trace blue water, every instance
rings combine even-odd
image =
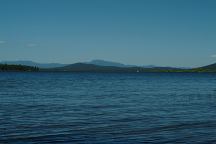
[[[103,143],[111,144],[116,143],[126,144],[147,143],[216,143],[216,74],[198,73],[159,73],[129,74],[123,73],[119,74],[85,73],[12,73],[0,73],[0,143],[22,144],[27,143]]]

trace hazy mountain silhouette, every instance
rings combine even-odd
[[[100,66],[108,66],[123,67],[139,67],[141,66],[133,65],[129,65],[117,62],[103,60],[97,59],[95,60],[93,60],[89,62],[86,62],[86,64],[92,64]],[[145,65],[147,66],[142,66],[140,67],[149,68],[153,68],[158,66],[152,65]]]
[[[62,67],[48,69],[44,69],[44,70],[59,71],[64,71],[79,72],[117,72],[125,68],[120,67],[106,66],[101,66],[92,64],[82,63],[74,63],[76,64],[72,64]]]
[[[113,64],[112,62],[110,63],[106,61],[96,60],[98,61],[95,61],[91,62],[96,64],[82,63],[78,63],[67,65],[63,67],[61,67],[50,69],[44,69],[47,71],[59,71],[78,72],[216,72],[216,64],[214,64],[198,68],[190,68],[186,69],[184,68],[166,67],[148,67],[150,68],[136,66],[132,66],[128,67],[125,65],[118,63],[117,64],[115,63]],[[105,65],[107,66],[104,66]],[[113,66],[114,65],[116,66]]]
[[[209,65],[197,68],[186,68],[166,67],[162,67],[151,65],[147,66],[143,66],[127,65],[121,63],[108,61],[102,60],[91,60],[93,61],[82,63],[69,64],[51,63],[39,63],[31,61],[4,61],[0,62],[0,64],[5,64],[12,65],[14,66],[11,67],[15,67],[14,65],[20,65],[26,66],[37,67],[44,71],[66,71],[83,72],[81,71],[88,72],[136,72],[216,72],[216,63],[214,64]]]
[[[96,59],[97,60],[93,60],[89,62],[86,62],[86,64],[92,64],[100,66],[108,66],[123,67],[133,67],[136,65],[126,65],[121,63],[110,61],[108,61]]]
[[[169,67],[161,67],[147,68],[135,66],[136,67],[125,67],[107,66],[101,66],[92,64],[80,63],[74,63],[76,64],[72,64],[61,67],[51,68],[44,68],[32,67],[24,65],[19,65],[21,64],[16,65],[12,64],[0,64],[0,71],[48,71],[65,72],[63,71],[70,72],[133,72],[131,73],[144,72],[216,72],[216,63],[214,64],[209,65],[197,68],[189,69],[184,69]]]
[[[46,69],[41,69],[44,71],[59,71],[76,72],[170,72],[180,70],[182,69],[167,67],[163,67],[147,68],[135,66],[133,67],[126,67],[108,66],[101,66],[92,64],[84,63],[74,63],[76,64],[72,64],[62,67]]]
[[[62,67],[68,65],[68,64],[52,63],[39,63],[32,61],[24,60],[20,60],[18,61],[4,61],[0,62],[0,63],[5,64],[12,64],[19,65],[34,66],[42,68],[49,68]],[[110,61],[101,60],[97,59],[98,60],[93,60],[89,62],[77,62],[79,63],[94,64],[94,65],[103,66],[107,66],[124,67],[136,67],[136,65],[128,65],[116,62]],[[142,66],[146,68],[152,68],[157,66],[151,65],[147,66]]]

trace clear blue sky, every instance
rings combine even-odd
[[[82,61],[88,61],[94,59],[101,59],[121,62],[127,64],[147,65],[150,64],[165,66],[181,66],[188,67],[199,66],[216,62],[216,0],[0,0],[0,60],[32,60],[38,62],[49,62],[72,63]]]

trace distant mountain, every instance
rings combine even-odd
[[[66,65],[67,64],[52,63],[39,63],[31,61],[2,61],[0,62],[1,64],[20,65],[31,66],[35,66],[41,68],[49,68],[62,67]]]
[[[209,65],[208,65],[201,68],[212,70],[216,70],[216,63]]]
[[[86,62],[86,64],[91,64],[99,66],[107,66],[122,67],[133,67],[136,65],[126,65],[121,63],[109,61],[101,60],[93,60],[89,62]]]
[[[41,68],[53,68],[66,66],[68,64],[52,63],[39,63],[31,61],[20,60],[18,61],[1,61],[0,64],[7,64],[18,65],[35,66]],[[128,65],[117,62],[108,61],[102,60],[93,60],[89,62],[81,62],[81,63],[97,65],[98,66],[107,66],[122,67],[122,68],[125,67],[139,67],[136,65]],[[147,66],[142,66],[140,67],[147,68],[154,68],[159,66],[151,65],[145,65]]]
[[[21,65],[21,63],[18,63],[18,65],[12,64],[0,64],[0,71],[46,71],[65,72],[102,72],[107,73],[112,72],[116,73],[117,72],[125,72],[134,73],[141,72],[139,73],[150,72],[216,72],[216,63],[210,65],[197,68],[189,69],[185,69],[169,67],[159,67],[147,68],[135,66],[133,67],[127,67],[107,66],[101,66],[92,64],[82,63],[78,63],[67,65],[62,66],[64,67],[46,68],[39,68],[34,66],[34,67],[31,66]]]
[[[192,70],[198,72],[216,72],[216,63],[209,65],[197,68],[191,69]]]
[[[92,64],[82,63],[74,63],[76,64],[72,64],[62,67],[47,69],[43,69],[46,71],[63,71],[78,72],[113,72],[111,71],[116,72],[120,70],[124,68],[119,67],[107,66],[101,66]]]
[[[151,65],[147,66],[143,66],[127,65],[121,63],[108,61],[102,60],[91,60],[93,61],[82,63],[78,63],[67,65],[68,64],[50,63],[39,63],[31,61],[4,61],[0,62],[0,63],[3,67],[5,65],[3,64],[12,65],[9,69],[17,68],[20,69],[14,65],[30,66],[31,67],[38,67],[40,71],[61,71],[80,72],[216,72],[216,63],[214,64],[209,65],[197,68],[184,68],[166,67],[162,67]]]
[[[128,65],[117,62],[109,61],[101,60],[97,59],[99,60],[93,60],[89,62],[86,62],[86,64],[92,64],[100,66],[108,66],[123,67],[139,67],[136,65]],[[152,65],[147,65],[145,66],[141,66],[144,68],[153,68],[158,66]]]
[[[181,69],[165,67],[149,68],[137,67],[125,67],[107,66],[101,66],[92,64],[82,63],[77,63],[69,65],[62,67],[46,69],[40,69],[43,71],[59,71],[76,72],[133,72],[131,73],[140,72],[176,72],[181,70]]]

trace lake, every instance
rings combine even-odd
[[[206,73],[76,73],[22,72],[2,72],[0,75],[0,143],[22,144],[25,143],[33,144],[38,143],[97,143],[114,144],[159,143],[216,143],[216,74]]]

